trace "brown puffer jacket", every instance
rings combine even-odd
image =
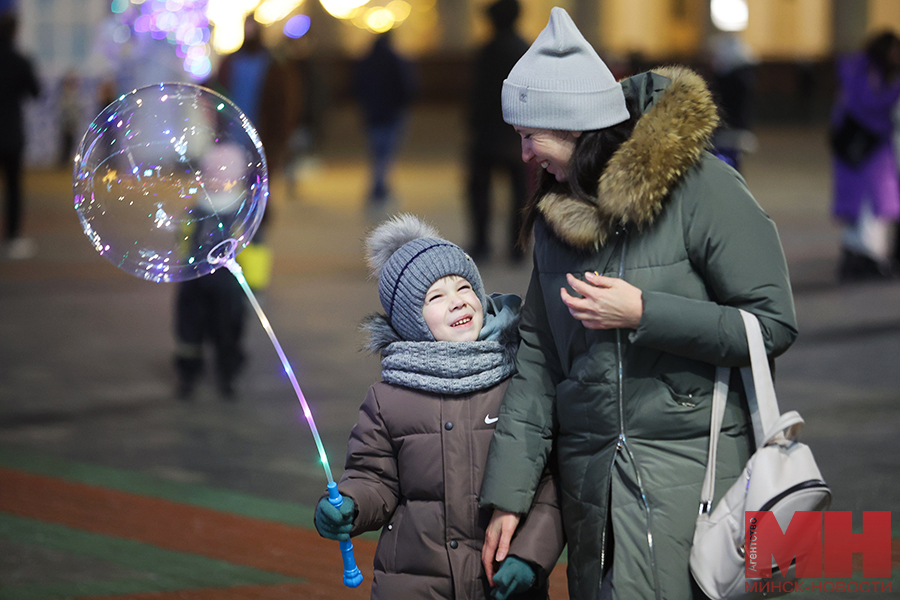
[[[479,557],[491,511],[477,507],[483,471],[497,417],[508,379],[482,391],[455,396],[427,393],[385,383],[371,385],[350,437],[345,471],[338,485],[340,493],[352,497],[359,512],[351,536],[383,527],[374,562],[373,600],[428,599],[482,600],[488,598],[490,589]],[[555,484],[546,472],[529,513],[521,522],[509,553],[541,567],[538,586],[518,598],[547,599],[546,579],[561,554],[564,542]]]

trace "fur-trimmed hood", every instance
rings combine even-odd
[[[564,241],[575,248],[590,250],[603,246],[617,226],[633,225],[639,229],[651,223],[661,211],[668,196],[709,146],[712,135],[719,122],[717,108],[707,85],[699,75],[685,67],[664,67],[622,81],[626,96],[636,100],[642,114],[632,134],[612,156],[598,183],[598,203],[588,203],[558,194],[549,194],[540,200],[538,208],[553,232]]]

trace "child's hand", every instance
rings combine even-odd
[[[494,586],[491,595],[496,600],[506,600],[531,588],[534,584],[536,577],[533,567],[526,562],[514,556],[508,556],[504,561],[493,578]]]
[[[355,516],[355,508],[353,499],[347,496],[342,496],[343,502],[339,509],[335,507],[329,502],[327,497],[320,500],[317,506],[315,514],[315,525],[318,532],[322,537],[339,541],[348,541],[350,538],[349,534],[352,529]]]

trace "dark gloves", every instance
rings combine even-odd
[[[321,536],[329,539],[347,542],[350,538],[349,534],[352,529],[355,516],[355,508],[353,499],[347,496],[342,496],[343,502],[339,509],[332,505],[327,497],[322,498],[318,503],[315,513],[315,525],[318,532]]]
[[[526,562],[514,556],[508,556],[503,562],[497,572],[493,577],[494,587],[490,595],[496,600],[506,600],[531,588],[536,580],[536,574],[533,567]]]

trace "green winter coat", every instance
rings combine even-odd
[[[705,150],[717,122],[715,105],[702,78],[685,69],[662,69],[623,81],[626,95],[636,99],[643,114],[632,135],[617,151],[599,180],[597,205],[552,195],[541,199],[535,233],[534,269],[523,312],[516,374],[508,387],[492,442],[482,490],[481,504],[517,513],[526,512],[554,441],[558,452],[564,524],[569,546],[568,582],[571,600],[597,600],[603,569],[612,565],[614,597],[631,600],[703,598],[690,576],[688,560],[708,448],[711,398],[716,366],[747,366],[750,358],[739,307],[758,316],[770,357],[783,353],[797,336],[794,308],[786,264],[775,226],[752,197],[740,175]],[[589,330],[570,315],[560,296],[567,272],[582,277],[586,270],[624,279],[642,291],[644,310],[637,330]],[[739,376],[732,381],[718,454],[716,492],[720,497],[737,478],[752,449],[752,434]]]

